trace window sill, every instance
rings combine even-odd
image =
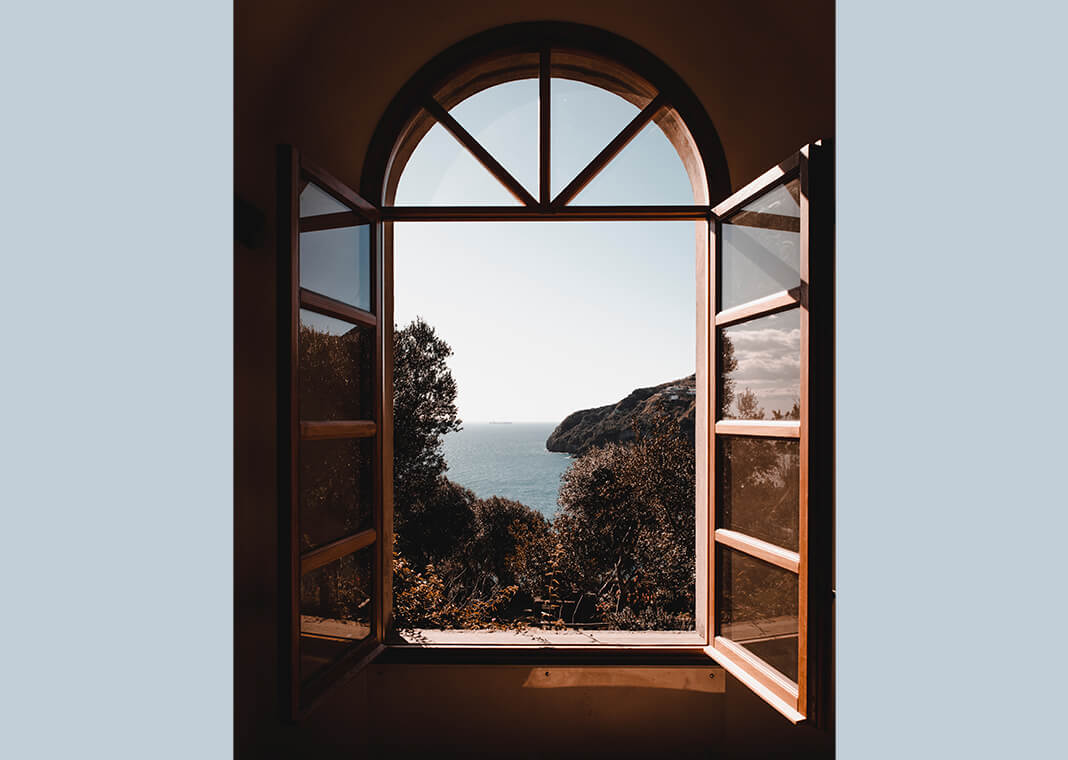
[[[661,649],[699,649],[706,646],[703,636],[695,631],[614,631],[587,629],[563,629],[559,630],[526,628],[521,630],[501,630],[489,629],[467,630],[416,629],[399,632],[396,646],[405,647],[581,647],[617,647],[621,648],[650,647]]]
[[[642,666],[646,665],[715,667],[700,634],[693,631],[550,631],[438,630],[418,629],[395,636],[376,660],[376,664],[501,665]]]

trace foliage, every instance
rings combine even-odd
[[[610,444],[590,451],[575,461],[564,475],[559,498],[561,511],[553,522],[562,550],[560,574],[564,593],[577,601],[569,622],[587,621],[598,618],[620,626],[645,627],[639,620],[674,617],[673,625],[693,626],[681,616],[692,613],[694,605],[694,492],[695,462],[692,448],[679,435],[670,415],[660,414],[651,431],[635,430],[636,440],[630,445]]]
[[[446,467],[441,447],[444,434],[462,429],[455,404],[457,385],[446,363],[453,350],[423,319],[418,318],[402,329],[394,331],[394,398],[393,423],[395,520],[399,534],[421,539],[438,528],[448,528],[449,516],[457,509],[463,511],[454,494],[443,492],[441,483]],[[428,504],[436,505],[439,498],[445,498],[451,510],[426,509]],[[410,550],[423,544],[414,543],[404,547]]]
[[[721,485],[720,501],[733,523],[748,526],[759,525],[760,537],[787,548],[796,548],[798,544],[798,507],[800,476],[800,457],[798,441],[763,438],[736,437],[724,451],[728,458],[729,480]],[[794,576],[739,553],[729,552],[723,556],[720,573],[727,592],[717,603],[721,623],[795,616],[797,612],[797,582]],[[765,411],[757,402],[756,393],[747,388],[736,397],[736,417],[740,419],[766,419]],[[795,400],[790,411],[772,410],[772,420],[800,420],[800,400]]]
[[[394,616],[397,626],[402,629],[423,628],[481,628],[497,624],[497,611],[510,602],[517,590],[516,586],[494,587],[488,597],[469,597],[457,600],[451,591],[450,586],[433,565],[428,565],[423,572],[416,572],[395,548],[393,560],[394,604]]]
[[[426,322],[419,319],[394,334],[394,505],[396,536],[394,555],[394,616],[399,628],[473,628],[524,625],[556,626],[596,623],[624,629],[693,629],[694,600],[694,451],[671,414],[661,408],[651,424],[635,425],[633,442],[596,447],[574,460],[565,474],[559,495],[560,511],[552,522],[519,502],[497,497],[482,499],[447,479],[442,445],[445,434],[461,428],[455,404],[457,387],[446,363],[452,349]],[[730,341],[725,341],[723,363],[730,371],[736,366]],[[734,400],[730,380],[720,398]]]
[[[396,532],[394,564],[394,614],[399,627],[475,627],[499,625],[498,617],[505,607],[530,606],[544,572],[551,529],[545,518],[521,503],[499,498],[483,500],[445,477],[446,465],[441,448],[446,433],[461,429],[455,403],[457,387],[446,361],[453,351],[423,319],[417,319],[394,334],[394,520]]]
[[[736,370],[738,365],[733,344],[730,338],[725,332],[720,332],[720,372],[717,393],[718,402],[721,418],[727,417],[734,399],[734,383],[729,374]]]
[[[301,608],[303,613],[322,617],[365,621],[369,621],[370,603],[371,571],[369,566],[360,563],[357,555],[348,555],[337,562],[320,568],[304,576],[301,583]]]
[[[299,332],[298,380],[300,388],[300,419],[321,420],[342,418],[353,419],[366,419],[372,416],[374,392],[374,377],[368,368],[372,366],[374,334],[365,328],[353,326],[343,334],[330,333],[302,323]]]

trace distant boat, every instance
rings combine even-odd
[[[489,421],[488,425],[489,424],[494,425],[508,425],[513,423],[509,421]]]

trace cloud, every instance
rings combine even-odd
[[[782,352],[791,350],[800,353],[801,333],[800,328],[788,329],[790,330],[770,328],[745,330],[736,328],[727,331],[736,352],[778,351]]]

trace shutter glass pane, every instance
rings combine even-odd
[[[721,527],[743,533],[793,551],[798,551],[800,449],[798,441],[748,437],[720,436],[718,440],[717,465],[719,469],[719,498],[720,518],[717,523]]]
[[[539,195],[538,182],[539,142],[539,84],[537,79],[524,79],[510,82],[487,88],[464,100],[450,110],[450,114],[518,181],[535,197]]]
[[[373,369],[375,333],[373,329],[329,317],[301,308],[300,319],[298,380],[299,384],[299,415],[301,420],[313,421],[340,420],[374,420],[374,374]]]
[[[319,215],[339,213],[351,211],[351,209],[328,193],[313,182],[308,182],[304,189],[300,194],[299,201],[299,214],[301,218]]]
[[[721,244],[720,311],[781,291],[797,287],[800,282],[800,208],[799,203],[800,181],[795,179],[784,186],[780,185],[749,203],[723,223],[720,228]]]
[[[300,644],[301,678],[304,682],[341,656],[354,644],[367,638],[371,632],[373,606],[371,602],[373,547],[368,547],[305,574],[301,579],[300,602]]]
[[[370,224],[361,224],[331,229],[300,232],[300,286],[367,311],[371,311],[371,251]]]
[[[372,527],[374,439],[358,439],[301,440],[300,445],[300,552],[306,552],[347,536]]]
[[[800,381],[800,308],[793,308],[786,311],[748,321],[720,330],[721,373],[717,393],[723,419],[771,420],[799,419]]]
[[[737,551],[719,547],[718,551],[720,594],[716,607],[720,624],[720,635],[740,644],[793,681],[797,681],[798,649],[798,575]]]

